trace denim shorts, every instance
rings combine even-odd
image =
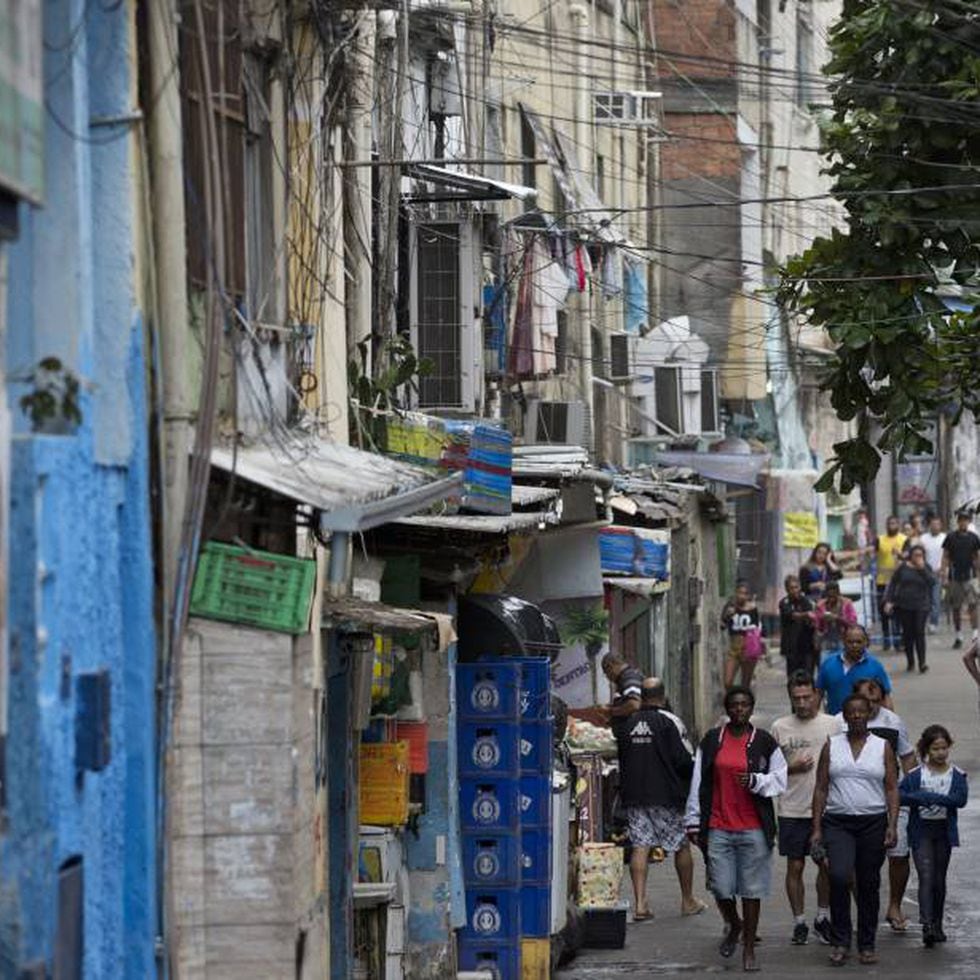
[[[710,829],[708,833],[708,848],[709,882],[711,890],[717,899],[728,899],[736,897],[751,899],[762,899],[768,897],[770,889],[772,851],[762,830],[729,831]]]
[[[908,836],[909,811],[908,807],[901,807],[898,812],[897,831],[897,844],[886,852],[888,857],[893,858],[907,858],[910,852]]]

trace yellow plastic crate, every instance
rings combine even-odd
[[[359,791],[360,823],[383,826],[399,826],[407,823],[409,808],[409,742],[401,741],[392,743],[360,744],[360,770]]]
[[[521,980],[550,980],[551,974],[551,943],[550,938],[522,938],[521,943]]]

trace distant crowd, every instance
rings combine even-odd
[[[789,942],[806,946],[811,933],[830,948],[830,964],[842,967],[855,952],[860,964],[875,965],[882,867],[887,859],[889,900],[884,922],[897,933],[910,929],[902,908],[912,860],[916,866],[922,943],[929,949],[948,940],[945,928],[946,878],[953,848],[959,845],[958,812],[968,801],[968,776],[951,762],[952,736],[944,725],[927,725],[913,747],[905,724],[894,709],[887,672],[868,652],[864,627],[854,623],[842,631],[847,670],[827,673],[798,668],[786,681],[790,711],[765,730],[751,724],[756,698],[747,685],[730,686],[723,701],[727,720],[707,733],[693,752],[683,722],[670,711],[662,681],[645,677],[619,654],[606,654],[602,666],[616,693],[606,712],[617,738],[620,772],[620,802],[630,845],[630,872],[635,896],[634,922],[652,919],[647,897],[647,869],[653,854],[672,853],[681,893],[681,915],[699,915],[707,906],[695,895],[692,844],[703,854],[710,889],[725,926],[718,954],[730,959],[741,945],[743,971],[754,972],[761,968],[756,950],[762,900],[770,894],[773,848],[786,858],[785,893],[794,918]],[[804,869],[808,855],[817,865],[816,912],[811,925],[805,911]]]
[[[650,854],[673,853],[684,915],[699,915],[706,907],[694,893],[692,844],[701,850],[725,931],[717,952],[730,959],[741,945],[743,970],[758,971],[757,934],[762,899],[769,896],[773,848],[786,858],[785,891],[795,921],[788,941],[805,946],[811,934],[830,947],[830,964],[842,967],[853,954],[861,964],[875,964],[881,871],[887,860],[889,897],[884,922],[897,933],[910,929],[902,907],[913,861],[917,871],[921,940],[928,949],[945,942],[946,875],[952,852],[959,843],[957,815],[969,796],[967,775],[951,763],[952,735],[942,724],[927,725],[913,746],[906,726],[895,710],[888,670],[871,651],[871,639],[853,601],[840,593],[841,569],[829,544],[819,543],[796,575],[787,576],[779,609],[781,653],[785,660],[790,711],[767,731],[752,725],[754,671],[767,650],[762,618],[748,582],[739,582],[720,623],[729,640],[723,670],[725,720],[692,748],[682,721],[671,713],[662,681],[644,676],[620,656],[607,653],[602,666],[617,694],[606,712],[617,739],[620,767],[620,801],[629,839],[635,922],[652,918],[645,893]],[[927,636],[936,631],[945,609],[952,620],[955,650],[964,647],[964,609],[973,635],[962,659],[980,691],[980,646],[977,617],[980,588],[980,540],[968,511],[960,511],[950,532],[937,515],[913,516],[905,525],[891,516],[878,536],[859,526],[857,556],[876,586],[875,628],[883,651],[904,649],[908,672],[927,673]],[[818,865],[815,917],[809,922],[805,912],[804,868],[808,856]]]

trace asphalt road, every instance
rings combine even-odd
[[[928,723],[941,722],[949,728],[955,741],[953,760],[973,777],[973,797],[959,819],[962,847],[954,852],[950,870],[946,926],[949,943],[929,949],[923,947],[918,923],[914,867],[903,910],[913,924],[906,934],[895,934],[882,922],[878,936],[879,965],[859,966],[853,957],[843,969],[829,966],[829,947],[820,945],[812,933],[807,947],[791,946],[792,919],[783,889],[784,859],[774,855],[772,896],[763,904],[757,958],[764,974],[777,977],[838,978],[856,972],[869,977],[887,977],[891,980],[931,978],[980,977],[980,904],[976,899],[976,886],[980,879],[980,777],[980,723],[977,688],[962,666],[959,652],[952,651],[950,633],[930,637],[930,671],[924,675],[906,673],[904,653],[881,656],[892,677],[896,709],[908,723],[913,742]],[[703,976],[742,972],[739,952],[727,962],[716,953],[722,922],[713,906],[697,918],[680,917],[679,893],[671,861],[651,867],[648,889],[654,920],[628,925],[626,945],[622,950],[585,950],[556,976],[562,980],[613,980],[620,977]],[[758,709],[754,721],[764,727],[789,709],[783,686],[782,660],[776,654],[772,668],[761,668],[757,682]],[[815,910],[814,867],[807,863],[807,914],[810,921]],[[698,855],[696,877],[699,894],[707,900],[703,868]],[[882,916],[887,904],[886,872],[883,868]]]

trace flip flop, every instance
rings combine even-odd
[[[704,901],[697,899],[694,907],[688,910],[682,910],[682,916],[694,916],[702,914],[708,907]]]
[[[871,950],[860,951],[858,956],[859,962],[863,965],[873,965],[879,963],[879,958],[875,951]]]
[[[888,916],[885,921],[895,933],[904,933],[908,931],[909,925],[908,919],[904,917],[900,919],[895,917]]]
[[[633,922],[642,922],[652,920],[654,917],[654,913],[650,912],[646,912],[644,913],[634,913],[633,918]]]

